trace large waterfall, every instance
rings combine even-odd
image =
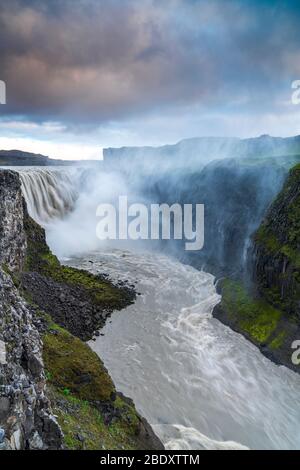
[[[36,169],[23,169],[19,171],[22,184],[22,188],[29,213],[36,221],[43,225],[54,219],[61,219],[68,213],[73,210],[78,194],[75,181],[77,177],[76,171],[69,169],[45,169],[40,168]]]

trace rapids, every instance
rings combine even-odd
[[[94,272],[107,272],[113,280],[122,279],[136,285],[139,295],[135,304],[120,312],[115,312],[96,340],[90,342],[90,346],[99,354],[109,371],[118,389],[133,399],[138,410],[151,424],[168,449],[238,449],[246,447],[253,449],[300,449],[299,420],[300,376],[284,367],[279,367],[264,357],[259,350],[244,338],[212,317],[212,309],[219,301],[212,275],[198,271],[166,256],[150,253],[136,253],[113,250],[71,260],[67,263]]]

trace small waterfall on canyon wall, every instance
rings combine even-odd
[[[43,225],[54,219],[61,219],[74,208],[75,203],[78,197],[77,187],[75,182],[77,175],[75,171],[54,169],[28,169],[19,171],[23,192],[29,213],[36,221]]]

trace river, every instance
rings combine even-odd
[[[103,360],[119,390],[133,399],[139,412],[149,421],[168,449],[296,449],[300,449],[300,410],[298,405],[300,396],[300,376],[284,367],[278,367],[262,355],[259,350],[244,338],[212,317],[212,309],[219,301],[212,275],[194,269],[168,257],[152,253],[137,253],[116,250],[92,254],[85,258],[68,259],[68,264],[96,272],[107,272],[113,280],[122,279],[134,284],[139,294],[136,303],[122,311],[114,313],[99,337],[89,344]]]

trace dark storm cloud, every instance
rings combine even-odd
[[[218,106],[229,106],[233,103],[246,103],[250,110],[277,98],[284,87],[288,90],[291,81],[300,77],[300,54],[299,9],[294,2],[275,1],[187,0],[58,0],[2,0],[0,6],[0,78],[7,83],[7,113],[25,116],[30,119],[45,120],[49,119],[98,123],[121,118],[125,115],[142,113],[150,110],[196,103]]]

